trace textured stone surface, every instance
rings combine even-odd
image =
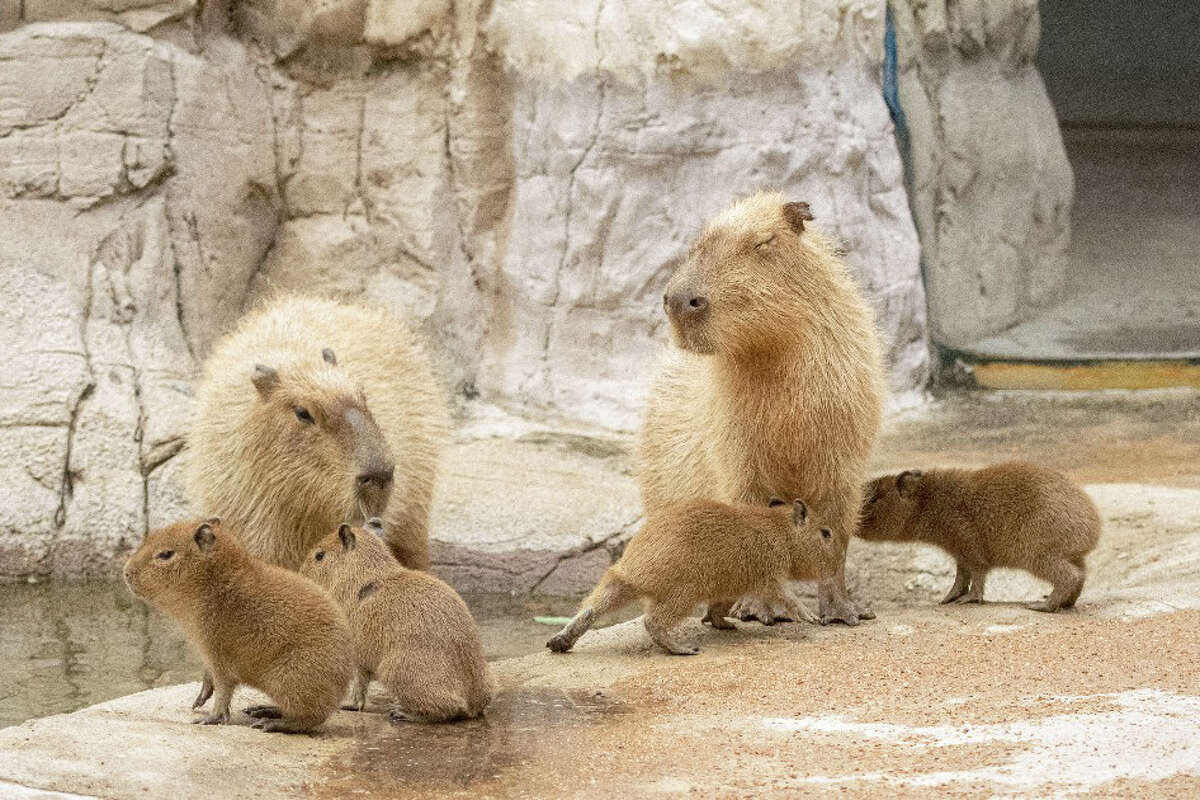
[[[657,296],[668,274],[708,215],[741,194],[772,186],[811,203],[820,223],[842,238],[888,344],[895,390],[911,391],[926,378],[924,306],[915,237],[889,120],[880,95],[882,7],[862,0],[822,3],[800,16],[786,2],[685,4],[508,2],[252,0],[218,3],[68,0],[26,0],[0,41],[0,178],[1,364],[9,378],[0,384],[0,575],[99,570],[150,526],[183,512],[174,473],[189,408],[189,380],[212,342],[250,305],[278,290],[299,289],[387,305],[410,314],[429,339],[447,387],[469,420],[494,407],[548,426],[610,431],[636,428],[654,350],[666,340]],[[591,534],[603,538],[637,518],[636,499]],[[446,526],[450,552],[472,516]],[[600,563],[601,554],[575,538],[578,559]],[[552,563],[530,567],[533,583]]]
[[[1074,182],[1054,112],[1034,63],[1040,27],[1036,0],[936,0],[929,2],[897,0],[891,4],[895,14],[899,63],[899,93],[911,141],[912,208],[921,236],[933,340],[958,349],[1030,317],[1037,307],[1055,299],[1064,282]]]

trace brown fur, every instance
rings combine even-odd
[[[475,621],[463,601],[447,584],[428,574],[404,568],[394,560],[382,540],[382,523],[372,519],[364,529],[345,525],[319,542],[301,566],[301,572],[329,589],[348,614],[354,637],[358,671],[349,708],[362,710],[371,677],[381,680],[393,697],[398,709],[391,714],[393,720],[444,722],[480,716],[495,691]]]
[[[385,518],[396,558],[412,569],[428,567],[428,519],[438,456],[447,428],[446,402],[435,383],[427,357],[402,320],[383,310],[350,306],[323,299],[293,297],[279,299],[248,315],[234,332],[217,344],[205,365],[188,442],[190,452],[186,481],[192,507],[220,516],[244,532],[246,546],[254,555],[295,570],[314,543],[344,520],[363,520],[376,514]],[[359,484],[358,476],[395,467],[392,482]],[[311,424],[298,419],[298,408],[309,413]]]
[[[644,506],[651,515],[669,503],[706,498],[727,502],[763,504],[772,496],[803,497],[832,527],[843,549],[857,527],[868,455],[881,420],[884,387],[879,346],[871,314],[832,243],[803,222],[813,217],[804,204],[785,204],[778,194],[760,194],[739,202],[710,222],[687,258],[670,279],[664,299],[675,345],[665,356],[651,390],[641,439],[637,470]],[[845,593],[843,567],[820,587],[822,622],[837,619],[853,624],[870,612],[855,608]],[[705,305],[697,310],[689,304],[694,298]]]
[[[217,519],[181,523],[151,532],[124,566],[125,580],[133,593],[173,617],[199,651],[216,688],[213,713],[197,721],[212,725],[228,723],[232,692],[242,683],[263,691],[278,705],[245,709],[258,718],[254,725],[268,731],[305,732],[321,724],[336,708],[352,675],[351,635],[344,616],[327,592],[299,575],[253,558]]]
[[[955,583],[942,602],[982,602],[986,575],[992,567],[1021,568],[1054,585],[1050,596],[1030,608],[1048,612],[1075,605],[1086,576],[1085,555],[1097,545],[1102,521],[1090,496],[1061,473],[1025,463],[1003,463],[976,470],[952,469],[907,472],[879,477],[869,484],[860,537],[869,540],[920,541],[936,545],[954,556],[957,566]]]
[[[842,549],[829,529],[806,524],[806,510],[803,502],[774,506],[736,506],[710,501],[691,501],[658,508],[629,543],[619,562],[611,566],[572,621],[546,645],[555,652],[568,651],[598,616],[644,598],[647,602],[645,626],[653,641],[672,654],[690,655],[699,651],[697,645],[680,642],[671,631],[700,603],[709,603],[708,621],[716,628],[729,629],[735,627],[725,619],[732,602],[743,594],[761,592],[773,598],[799,619],[812,616],[791,593],[788,580],[818,580],[836,573]]]

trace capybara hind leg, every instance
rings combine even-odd
[[[470,717],[465,700],[457,694],[444,690],[412,686],[411,690],[398,693],[395,699],[395,708],[389,712],[388,718],[390,722],[442,723],[458,721]]]
[[[710,623],[714,629],[727,630],[736,630],[736,625],[725,619],[730,615],[731,603],[727,601],[712,602],[708,606],[706,614],[702,621]]]
[[[678,635],[677,627],[687,616],[690,608],[681,609],[675,606],[660,604],[653,604],[644,617],[644,625],[652,640],[669,653],[676,655],[693,655],[699,652],[698,644],[681,640]]]
[[[952,601],[954,604],[979,604],[983,602],[983,598],[988,570],[985,566],[984,568],[968,568],[970,586],[966,593]]]
[[[835,529],[840,539],[841,550],[840,559],[836,573],[832,576],[818,583],[819,624],[826,625],[839,622],[849,626],[855,626],[862,620],[875,619],[875,614],[868,606],[855,603],[849,596],[845,583],[845,559],[850,535],[858,529],[861,497],[855,494],[853,499],[837,517],[841,519],[840,525]]]
[[[1084,571],[1066,559],[1058,559],[1040,570],[1039,576],[1051,582],[1053,589],[1045,600],[1031,604],[1027,607],[1037,611],[1048,612],[1056,612],[1065,605],[1068,598],[1077,598],[1082,589],[1084,578]]]
[[[567,652],[590,627],[597,618],[607,612],[623,607],[636,598],[638,593],[626,584],[606,573],[597,586],[584,602],[583,606],[573,619],[557,634],[547,642],[547,647],[554,652]]]
[[[954,602],[967,593],[970,583],[970,573],[961,562],[956,562],[956,573],[954,583],[946,595],[939,603],[946,604]]]
[[[1076,603],[1083,589],[1086,578],[1086,565],[1083,557],[1079,557],[1070,561],[1080,572],[1080,578],[1075,588],[1063,599],[1062,608],[1072,608]]]

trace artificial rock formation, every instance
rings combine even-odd
[[[183,513],[177,479],[193,374],[211,344],[252,302],[273,291],[296,289],[385,304],[411,315],[422,328],[466,416],[495,405],[519,417],[620,431],[637,426],[653,351],[666,340],[658,298],[665,280],[706,217],[735,195],[770,186],[811,204],[818,222],[840,238],[878,316],[898,392],[921,386],[926,374],[924,303],[913,227],[891,126],[880,92],[884,8],[866,0],[826,0],[798,16],[785,0],[744,8],[742,3],[520,2],[513,0],[213,0],[29,0],[0,16],[0,217],[0,328],[6,339],[0,361],[0,575],[103,571],[150,528]],[[453,549],[458,533],[446,522],[433,533]],[[469,571],[470,556],[458,548],[455,565]]]
[[[1033,316],[1038,307],[1055,300],[1064,282],[1074,184],[1055,113],[1034,62],[1040,31],[1037,0],[892,0],[899,60],[899,95],[911,144],[912,206],[921,239],[930,314],[930,335],[939,345],[969,350],[972,343]]]

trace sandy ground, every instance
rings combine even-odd
[[[571,655],[538,653],[495,663],[502,690],[484,719],[447,726],[389,725],[379,696],[365,714],[337,713],[316,737],[267,736],[240,724],[218,729],[189,725],[192,685],[158,689],[0,731],[0,796],[39,797],[32,789],[108,797],[281,796],[344,797],[654,797],[688,793],[705,797],[917,797],[1200,796],[1200,416],[1195,395],[1165,393],[1133,397],[955,396],[893,421],[878,453],[878,468],[972,464],[1019,456],[1059,466],[1086,484],[1105,516],[1105,537],[1089,561],[1091,577],[1076,611],[1047,616],[1023,608],[1045,588],[1019,572],[990,579],[986,606],[937,606],[950,579],[947,561],[934,551],[895,545],[888,556],[856,542],[851,554],[855,593],[872,601],[880,617],[857,628],[743,625],[728,634],[689,623],[703,649],[697,657],[671,657],[654,649],[637,620],[587,634]]]

